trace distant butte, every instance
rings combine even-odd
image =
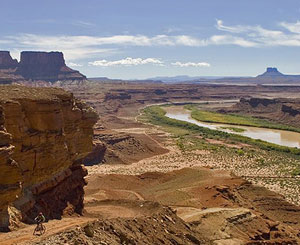
[[[12,59],[12,58],[9,51],[0,51],[0,69],[13,69],[17,68],[18,64],[18,61],[16,59]]]
[[[12,77],[16,77],[25,80],[29,80],[53,82],[65,80],[85,80],[87,76],[85,76],[78,71],[72,69],[68,67],[65,63],[64,57],[62,52],[47,52],[25,51],[21,53],[21,57],[20,62],[11,58],[9,51],[0,51],[0,72],[8,74]]]
[[[285,75],[278,71],[278,69],[274,67],[268,67],[266,71],[266,72],[263,73],[263,74],[256,76],[259,77],[270,76],[270,77],[285,76]]]

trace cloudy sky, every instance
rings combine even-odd
[[[90,77],[103,76],[114,78],[144,78],[158,76],[172,76],[179,75],[202,76],[216,75],[221,76],[252,76],[263,72],[267,66],[276,66],[282,73],[295,74],[300,74],[300,0],[294,0],[184,0],[27,0],[1,1],[0,28],[0,50],[10,50],[13,57],[19,59],[19,52],[23,50],[56,51],[62,51],[69,66],[80,71]]]

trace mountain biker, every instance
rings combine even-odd
[[[35,220],[37,224],[37,228],[38,226],[41,231],[42,228],[42,222],[43,224],[46,220],[45,217],[41,211],[35,219]]]

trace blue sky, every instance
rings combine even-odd
[[[64,52],[67,64],[90,77],[103,76],[114,78],[144,78],[158,76],[174,76],[179,75],[202,76],[214,75],[223,76],[253,76],[263,72],[267,66],[276,66],[282,73],[293,74],[300,74],[300,0],[212,0],[208,1],[194,0],[53,0],[11,0],[1,2],[0,29],[0,50],[11,50],[12,57],[19,58],[19,52],[23,50],[56,51]]]

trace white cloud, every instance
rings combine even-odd
[[[111,66],[135,66],[140,65],[153,64],[161,66],[163,66],[163,62],[158,59],[154,58],[148,58],[144,59],[140,58],[135,58],[127,57],[127,58],[119,60],[111,61],[105,60],[101,60],[90,62],[89,61],[89,65],[96,66],[108,67]]]
[[[209,67],[212,66],[208,63],[204,62],[195,63],[193,62],[188,62],[184,63],[178,61],[170,64],[174,65],[172,66],[185,67]]]
[[[223,31],[232,33],[230,35],[218,36],[216,37],[221,37],[216,39],[212,36],[212,40],[219,44],[232,44],[241,46],[246,47],[253,47],[276,46],[300,46],[300,22],[293,23],[281,22],[279,25],[283,27],[289,31],[289,33],[278,30],[272,30],[266,29],[258,25],[254,26],[243,25],[229,26],[224,25],[222,20],[217,20],[217,29]]]
[[[95,25],[95,24],[85,21],[77,20],[79,21],[73,21],[72,24],[73,25],[86,28],[94,27]]]
[[[167,27],[169,28],[165,28],[164,31],[164,32],[168,34],[176,32],[178,32],[182,31],[182,29],[177,27]]]
[[[259,45],[256,42],[247,40],[246,40],[243,38],[230,35],[215,35],[210,38],[210,42],[211,44],[220,45],[235,45],[243,47],[254,47]]]
[[[23,50],[59,51],[62,51],[65,55],[66,60],[71,61],[80,59],[111,55],[116,53],[120,47],[133,46],[177,46],[179,45],[184,46],[203,46],[207,44],[195,38],[188,36],[176,36],[158,35],[151,37],[143,35],[118,35],[105,37],[91,36],[49,36],[29,34],[21,34],[14,36],[9,36],[1,40],[1,42],[6,43],[16,51]]]
[[[295,22],[297,23],[293,23],[281,22],[280,25],[290,31],[290,32],[300,34],[300,21]]]
[[[178,45],[188,46],[195,47],[200,46],[204,46],[208,45],[207,41],[191,37],[192,36],[182,35],[180,36],[176,36],[175,43]]]
[[[82,67],[83,65],[71,62],[69,62],[68,65],[72,67]]]
[[[175,47],[179,46],[194,47],[203,47],[211,45],[231,45],[249,48],[254,47],[279,46],[300,47],[300,21],[293,23],[283,22],[279,23],[280,30],[272,30],[264,28],[259,25],[249,26],[251,25],[225,25],[222,20],[217,20],[216,25],[217,31],[221,31],[226,33],[219,33],[203,38],[187,35],[177,35],[165,34],[152,36],[140,35],[132,35],[126,34],[122,35],[102,36],[93,36],[81,35],[77,36],[59,35],[53,36],[45,35],[21,34],[13,36],[9,36],[0,38],[0,44],[5,45],[6,49],[12,50],[16,55],[18,51],[25,50],[58,51],[64,52],[67,61],[72,61],[89,58],[91,59],[102,58],[118,53],[128,46],[146,47],[165,46]],[[79,21],[79,24],[87,26],[92,25],[91,23]]]
[[[258,25],[254,26],[242,25],[230,26],[226,26],[224,25],[222,20],[217,20],[217,24],[216,26],[218,30],[234,33],[253,33],[251,34],[254,36],[260,35],[263,36],[279,36],[283,34],[281,31],[277,31],[265,29]],[[253,34],[257,34],[255,35],[253,35]]]
[[[102,56],[107,56],[115,53],[118,51],[114,48],[102,48],[96,44],[92,37],[86,36],[44,36],[29,34],[20,34],[22,35],[12,36],[6,37],[5,41],[10,42],[10,46],[14,45],[13,52],[18,53],[24,50],[29,50],[52,51],[62,51],[67,61],[77,60],[79,59],[95,57]]]
[[[244,27],[240,26],[236,26],[232,27],[223,25],[223,21],[221,20],[217,20],[217,24],[216,27],[218,30],[225,31],[233,33],[239,33],[244,31]]]

